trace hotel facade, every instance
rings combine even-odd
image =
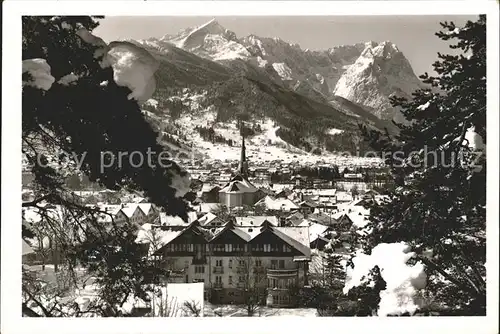
[[[296,289],[308,285],[308,269],[311,253],[309,246],[309,227],[278,227],[266,222],[259,226],[236,226],[230,222],[220,228],[205,228],[195,221],[184,229],[176,231],[168,228],[161,228],[162,239],[167,241],[156,253],[162,266],[169,270],[168,281],[177,283],[186,282],[203,282],[205,287],[205,298],[216,304],[245,304],[249,298],[257,299],[259,304],[275,307],[292,307],[296,305],[294,294]]]

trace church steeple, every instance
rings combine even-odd
[[[248,177],[248,163],[246,159],[246,155],[245,140],[244,135],[242,135],[242,142],[241,153],[240,162],[238,168],[238,170],[239,174],[245,177]]]

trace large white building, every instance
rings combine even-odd
[[[162,227],[159,232],[163,246],[156,253],[161,259],[162,264],[170,271],[169,282],[204,282],[206,297],[215,303],[242,303],[249,294],[259,298],[262,304],[277,307],[295,306],[294,289],[308,284],[307,272],[311,254],[308,226],[292,227],[284,227],[274,226],[266,221],[260,226],[235,225],[230,222],[220,227],[204,227],[197,220],[186,227]]]

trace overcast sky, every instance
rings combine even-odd
[[[239,38],[252,34],[264,37],[278,37],[290,43],[297,43],[304,49],[308,48],[312,50],[326,49],[333,46],[370,41],[383,41],[388,40],[396,44],[408,59],[417,75],[432,71],[432,64],[437,58],[437,52],[449,53],[448,43],[441,40],[433,34],[441,28],[438,22],[447,21],[453,21],[460,26],[468,20],[476,20],[476,16],[444,16],[440,15],[428,16],[366,16],[278,17],[274,16],[248,17],[215,17],[217,21],[227,29],[234,31]],[[100,26],[93,32],[108,42],[119,39],[142,39],[152,37],[160,37],[166,34],[175,34],[181,30],[189,27],[201,25],[214,17],[176,17],[172,16],[154,17],[150,16],[122,17],[108,17],[102,20]]]

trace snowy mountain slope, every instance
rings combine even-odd
[[[337,83],[333,93],[357,104],[371,109],[375,115],[382,119],[389,120],[394,120],[398,122],[404,122],[403,116],[391,106],[389,99],[390,96],[395,94],[399,96],[408,97],[416,90],[423,87],[423,84],[414,73],[409,62],[400,51],[393,43],[387,41],[379,44],[374,42],[366,43],[365,48],[354,64],[347,69]]]
[[[289,43],[278,38],[264,38],[252,35],[238,39],[235,33],[223,27],[214,19],[200,26],[188,28],[175,35],[166,35],[159,39],[152,38],[138,41],[142,44],[153,46],[162,45],[169,43],[199,56],[226,64],[235,60],[245,60],[254,66],[264,68],[273,76],[281,77],[284,81],[280,83],[291,89],[300,88],[302,92],[312,92],[311,98],[316,98],[320,96],[330,97],[336,83],[348,65],[352,64],[360,54],[364,47],[362,43],[350,46],[342,46],[323,51],[316,51],[302,50],[299,45]]]
[[[200,26],[186,29],[175,35],[167,35],[159,39],[149,39],[140,42],[144,44],[171,44],[202,57],[232,67],[234,62],[240,63],[243,61],[255,68],[261,69],[275,82],[289,89],[321,102],[330,100],[337,95],[368,109],[378,117],[390,120],[402,121],[401,115],[390,106],[389,96],[393,95],[410,96],[413,91],[423,85],[415,75],[408,61],[393,43],[387,42],[378,43],[370,42],[351,45],[336,46],[326,50],[316,51],[304,50],[297,44],[288,43],[279,38],[270,38],[251,35],[237,39],[235,33],[223,27],[214,19]]]
[[[234,161],[240,159],[241,149],[241,139],[236,121],[218,121],[216,108],[212,106],[206,107],[203,101],[209,93],[201,94],[185,89],[182,95],[168,98],[181,101],[186,107],[183,113],[178,117],[174,119],[168,113],[158,113],[159,101],[153,101],[146,106],[156,113],[144,111],[152,125],[161,131],[160,139],[168,151],[174,153],[177,159],[195,159],[229,161]],[[281,126],[271,119],[264,117],[253,122],[261,130],[247,137],[245,142],[247,157],[256,163],[267,161],[281,160],[286,162],[299,161],[303,164],[313,164],[320,160],[326,163],[332,163],[340,166],[355,163],[361,165],[367,165],[380,163],[379,159],[373,158],[368,159],[353,157],[344,157],[331,152],[323,152],[321,156],[295,146],[281,138],[279,134]],[[198,127],[209,127],[213,129],[215,134],[233,143],[232,145],[227,145],[217,141],[205,140],[196,129]]]
[[[275,135],[290,146],[282,148],[296,155],[296,151],[355,151],[354,137],[360,138],[358,123],[382,130],[387,124],[377,121],[376,117],[367,112],[358,112],[359,106],[347,104],[334,105],[318,91],[297,81],[292,89],[284,84],[287,75],[293,76],[294,71],[284,63],[272,63],[262,67],[240,58],[229,61],[214,61],[179,48],[170,42],[150,39],[135,42],[141,45],[153,54],[160,61],[160,67],[156,74],[157,89],[153,98],[156,102],[144,107],[158,117],[151,120],[159,131],[162,139],[170,148],[184,150],[192,143],[203,151],[208,146],[229,149],[229,143],[223,140],[218,142],[211,139],[192,134],[197,125],[203,128],[221,129],[240,119],[245,119],[254,124],[264,124],[270,120],[274,123]],[[198,41],[200,32],[207,27],[197,30],[187,30],[183,37],[178,39],[177,43],[182,46],[184,42]],[[180,118],[193,126],[180,126],[176,123]],[[281,145],[278,141],[271,140],[270,147],[274,149]],[[263,129],[251,135],[249,139],[263,135]],[[315,75],[315,80],[327,82],[323,75]],[[275,66],[282,71],[282,76],[276,71]],[[222,133],[215,133],[214,136],[224,137]],[[146,113],[147,118],[152,118],[150,113]],[[339,131],[332,132],[331,128]]]

